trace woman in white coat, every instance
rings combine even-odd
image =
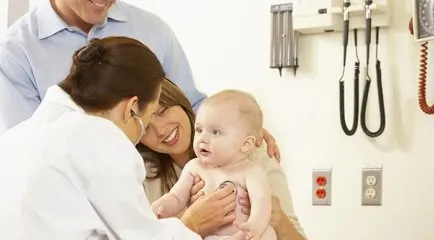
[[[143,135],[158,104],[162,80],[166,76],[156,56],[143,44],[133,39],[122,37],[112,37],[103,39],[95,39],[74,54],[72,67],[68,76],[58,85],[49,88],[39,108],[32,117],[8,131],[0,139],[0,187],[1,191],[0,204],[0,239],[72,240],[103,239],[143,240],[148,239],[201,239],[198,235],[190,231],[178,219],[158,220],[153,213],[145,196],[142,184],[146,175],[142,159],[135,147]]]

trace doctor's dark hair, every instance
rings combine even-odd
[[[165,76],[165,73],[158,59],[150,49],[140,42],[134,39],[126,37],[109,37],[100,39],[93,39],[85,46],[79,49],[74,53],[72,66],[69,75],[58,85],[69,94],[74,102],[86,111],[93,112],[108,110],[112,108],[122,100],[126,98],[137,96],[140,110],[146,108],[146,104],[158,97],[158,91]]]
[[[146,166],[147,172],[146,181],[152,181],[161,179],[161,193],[163,194],[169,192],[170,190],[178,180],[177,174],[173,165],[174,161],[168,154],[156,152],[141,143],[138,143],[137,148],[143,159]],[[166,78],[162,83],[162,87],[159,104],[167,108],[178,106],[184,110],[190,122],[191,130],[191,135],[189,149],[190,160],[196,157],[193,148],[193,143],[195,114],[188,99],[181,89],[175,84]]]

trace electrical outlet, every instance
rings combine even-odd
[[[374,188],[367,188],[365,191],[365,197],[369,199],[374,199],[376,195],[376,192]]]
[[[314,169],[312,173],[312,205],[331,205],[331,195],[332,171],[331,169]]]
[[[362,171],[362,195],[361,199],[362,205],[364,205],[377,206],[382,205],[382,167],[378,168],[363,168]]]
[[[366,184],[369,186],[374,186],[376,184],[376,180],[377,181],[375,176],[367,176],[366,179]]]

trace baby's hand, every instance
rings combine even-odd
[[[171,216],[167,216],[167,212],[165,211],[164,207],[159,204],[155,202],[151,205],[152,207],[152,209],[154,213],[159,219],[164,218],[170,217]]]
[[[165,212],[163,207],[157,202],[154,202],[151,206],[154,213],[159,219],[167,217],[166,215],[165,217]]]
[[[151,207],[155,215],[158,217],[158,209],[160,206],[161,205],[157,203],[159,202],[155,202],[151,204]]]
[[[238,229],[244,233],[244,239],[247,240],[260,240],[260,234],[259,234],[246,222],[241,224],[234,223],[234,224]]]
[[[163,218],[167,218],[172,216],[169,216],[165,210],[165,208],[161,206],[159,206],[157,210],[157,213],[156,214],[159,219]]]

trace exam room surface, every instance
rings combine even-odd
[[[431,176],[434,168],[434,160],[431,155],[434,130],[434,118],[421,112],[417,103],[417,84],[419,57],[419,47],[408,32],[408,22],[411,16],[411,0],[392,0],[392,19],[390,28],[381,29],[379,55],[383,69],[383,87],[387,121],[385,133],[374,140],[367,138],[359,128],[354,136],[348,137],[342,131],[339,123],[338,82],[341,73],[342,38],[340,33],[333,33],[301,37],[300,42],[299,68],[295,79],[291,70],[283,70],[283,76],[279,77],[278,71],[269,69],[270,14],[269,6],[284,1],[234,1],[224,0],[213,2],[198,0],[161,0],[157,1],[143,0],[128,0],[133,4],[156,13],[168,22],[178,37],[190,61],[194,76],[199,88],[209,94],[228,88],[236,88],[251,91],[256,95],[264,111],[266,128],[276,137],[283,156],[282,164],[287,174],[296,212],[310,240],[360,240],[364,239],[377,240],[393,239],[398,240],[423,240],[434,239],[434,181]],[[367,165],[374,166],[383,165],[383,197],[382,206],[361,206],[361,168]],[[312,168],[333,167],[332,206],[311,206],[311,182]],[[369,126],[375,130],[378,125],[378,107],[376,101],[376,85],[372,85],[368,106]],[[355,59],[353,47],[353,35],[350,33],[346,79],[352,79],[352,67]],[[429,60],[428,95],[429,102],[434,102],[434,62]],[[347,123],[352,119],[352,84],[347,87]],[[359,56],[363,62],[365,54],[363,41],[364,31],[359,31]],[[434,54],[431,42],[430,58]],[[361,78],[361,91],[364,83]]]

